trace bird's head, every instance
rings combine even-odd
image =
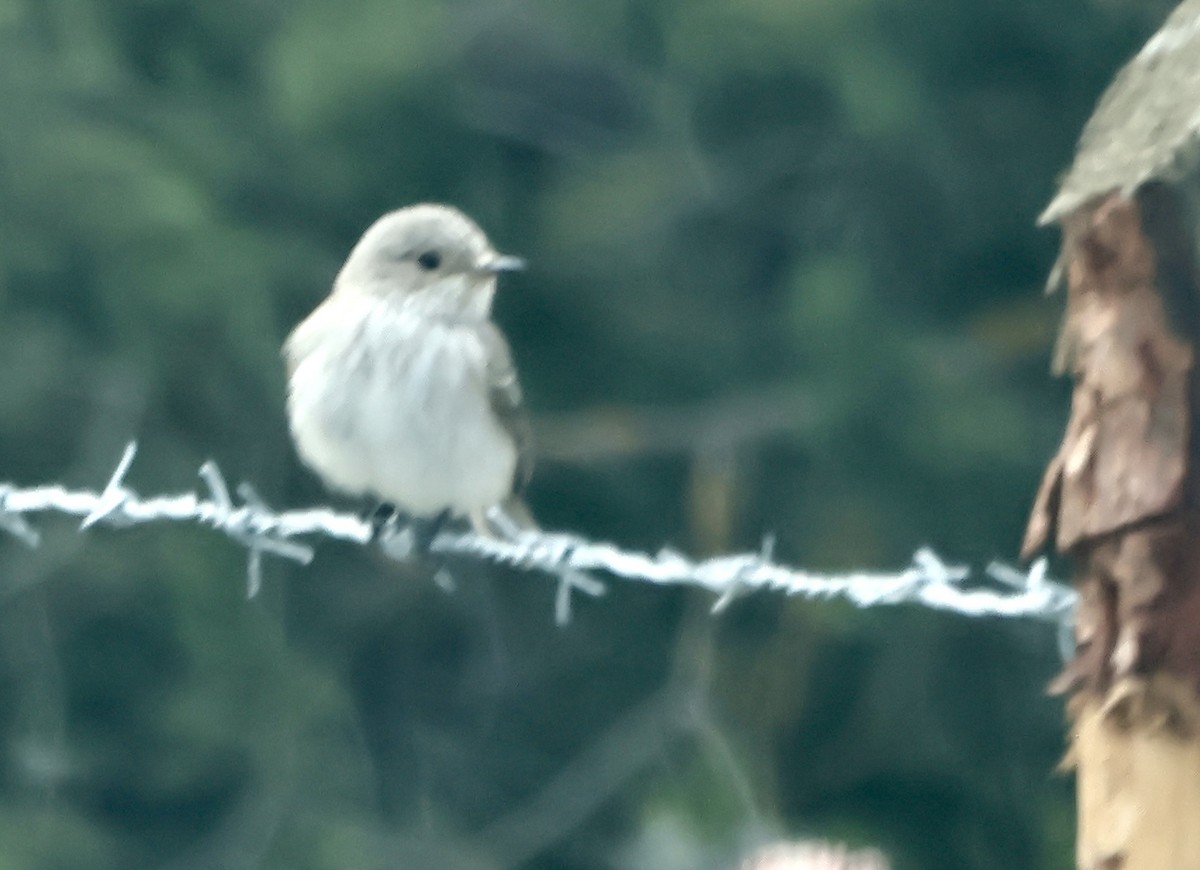
[[[425,311],[431,315],[450,317],[488,317],[498,272],[524,269],[522,259],[497,253],[477,224],[457,209],[443,205],[420,204],[390,212],[373,223],[355,246],[335,280],[335,293],[368,295]]]

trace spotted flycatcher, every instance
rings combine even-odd
[[[467,517],[479,531],[495,530],[487,515],[493,507],[528,517],[517,497],[531,470],[529,429],[514,365],[504,336],[490,318],[498,273],[524,267],[521,259],[497,253],[476,223],[453,207],[423,203],[394,211],[377,220],[358,241],[335,279],[331,293],[288,337],[283,349],[289,375],[287,404],[291,433],[301,459],[335,491],[376,497],[414,518]]]

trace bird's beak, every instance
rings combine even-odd
[[[513,271],[520,271],[526,268],[526,261],[520,257],[490,252],[479,261],[476,268],[480,271],[495,273]]]

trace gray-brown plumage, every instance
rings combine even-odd
[[[532,465],[529,432],[520,387],[506,340],[490,318],[497,273],[523,267],[519,259],[498,254],[473,220],[448,206],[421,204],[386,214],[366,231],[339,272],[329,296],[290,334],[283,348],[288,370],[288,417],[299,457],[334,490],[374,496],[417,518],[449,514],[480,520],[488,509],[508,503],[528,479]]]

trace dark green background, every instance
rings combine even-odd
[[[496,311],[515,348],[542,451],[530,498],[544,523],[646,549],[668,544],[699,554],[748,549],[774,531],[781,560],[815,569],[900,568],[921,544],[973,564],[1014,556],[1032,493],[1065,419],[1067,387],[1047,374],[1060,301],[1040,295],[1058,234],[1032,225],[1105,83],[1166,15],[1165,2],[1001,0],[528,0],[0,0],[0,480],[101,487],[129,438],[142,446],[128,482],[144,494],[187,490],[207,457],[281,507],[328,500],[295,459],[284,426],[281,338],[323,295],[351,243],[380,212],[427,198],[459,205],[532,269],[505,280]],[[0,539],[0,868],[728,868],[765,837],[827,837],[883,847],[901,868],[1071,867],[1072,783],[1051,771],[1063,748],[1062,704],[1042,695],[1058,664],[1055,636],[1044,625],[751,596],[712,619],[706,595],[619,584],[601,601],[581,601],[567,629],[554,628],[552,581],[458,564],[456,595],[368,550],[323,542],[311,567],[271,562],[261,597],[244,601],[244,552],[210,531],[176,524],[78,534],[68,519],[45,518],[40,550]]]

